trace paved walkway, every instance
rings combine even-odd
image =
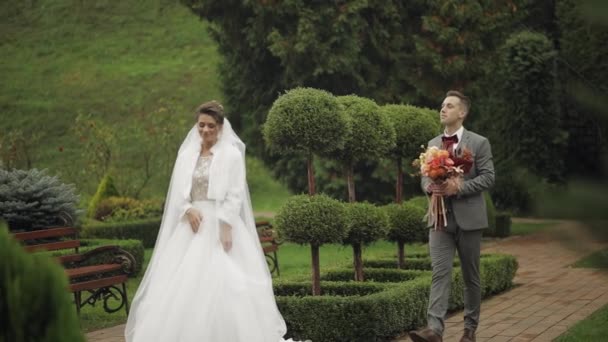
[[[520,237],[514,237],[494,242],[484,243],[483,252],[512,254],[518,258],[519,268],[515,278],[516,288],[482,302],[480,325],[477,332],[477,342],[517,341],[550,341],[565,331],[574,324],[608,303],[608,272],[590,269],[574,268],[568,267],[575,261],[594,250],[608,246],[594,242],[576,222],[561,222],[549,233]],[[86,338],[90,342],[123,342],[124,324],[114,327],[88,333]],[[446,323],[447,328],[444,341],[458,341],[462,333],[462,312],[457,312],[450,316]],[[406,336],[395,341],[409,341]]]
[[[593,269],[573,268],[569,266],[585,255],[608,245],[594,242],[579,224],[572,222],[561,222],[549,233],[538,234],[531,236],[515,237],[486,245],[483,249],[483,253],[502,253],[515,255],[519,263],[519,268],[514,280],[516,288],[482,302],[480,325],[477,331],[477,342],[522,341],[551,341],[576,323],[608,303],[608,272]],[[444,342],[459,341],[463,328],[463,311],[452,314],[446,322],[447,331],[444,335]],[[404,337],[397,341],[410,341]]]

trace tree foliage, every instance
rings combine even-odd
[[[32,230],[51,226],[71,224],[75,223],[80,212],[77,208],[79,198],[73,185],[64,184],[55,176],[49,176],[45,170],[0,170],[0,217],[7,222],[12,229]]]

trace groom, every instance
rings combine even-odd
[[[475,341],[475,331],[479,323],[481,295],[480,286],[480,250],[482,230],[488,227],[488,222],[485,202],[482,193],[494,185],[494,170],[491,149],[488,139],[465,129],[462,124],[468,114],[470,107],[470,100],[460,92],[451,90],[446,95],[441,107],[440,122],[445,127],[444,133],[431,140],[428,145],[447,149],[451,155],[460,156],[465,148],[472,153],[473,162],[472,166],[462,179],[451,179],[441,184],[435,184],[427,177],[422,178],[421,183],[423,190],[430,194],[440,195],[444,197],[447,211],[447,226],[435,230],[431,228],[429,235],[429,245],[432,264],[432,280],[427,317],[428,325],[424,330],[410,332],[409,337],[416,342],[429,342],[442,341],[444,322],[448,307],[454,254],[457,250],[461,263],[461,268],[464,281],[464,334],[460,341],[465,342]]]

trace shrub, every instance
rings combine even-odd
[[[380,107],[372,100],[352,95],[337,97],[341,110],[347,119],[348,127],[343,148],[338,149],[332,153],[330,157],[338,162],[345,170],[348,187],[349,202],[354,202],[356,199],[355,190],[354,171],[355,163],[362,160],[374,160],[387,155],[390,150],[395,147],[395,131],[388,118],[380,113]]]
[[[433,111],[432,117],[429,109],[424,109],[409,105],[399,105],[393,104],[383,106],[381,109],[384,115],[391,123],[396,133],[396,143],[391,151],[391,158],[397,162],[397,181],[396,202],[401,204],[403,185],[403,161],[409,162],[417,156],[421,149],[421,145],[426,145],[433,137],[437,135],[441,128],[438,115]]]
[[[147,219],[123,222],[94,223],[90,223],[82,227],[80,236],[84,238],[97,238],[121,240],[124,239],[135,239],[140,240],[145,248],[150,248],[154,247],[160,226],[161,222],[161,218],[153,218],[151,219]]]
[[[116,211],[119,209],[128,210],[138,207],[140,205],[138,200],[132,198],[126,197],[122,197],[113,196],[100,200],[98,204],[95,209],[95,213],[93,217],[97,220],[104,221],[112,215]]]
[[[346,216],[348,236],[343,240],[344,244],[350,244],[353,248],[353,253],[355,273],[355,280],[363,281],[362,245],[367,245],[387,235],[389,227],[389,222],[387,214],[379,208],[369,203],[348,203],[346,206]]]
[[[276,227],[280,234],[288,240],[300,244],[310,244],[311,248],[313,275],[313,294],[317,295],[320,293],[319,272],[319,247],[325,243],[340,242],[347,236],[345,212],[344,204],[324,195],[307,196],[309,195],[298,195],[288,199],[275,218]]]
[[[400,269],[404,266],[405,258],[405,254],[404,247],[406,243],[417,242],[423,242],[428,234],[428,229],[424,220],[425,211],[421,208],[408,203],[402,204],[390,204],[384,207],[389,219],[389,224],[390,228],[388,234],[388,240],[397,242],[398,252],[398,264]]]
[[[69,342],[86,341],[80,329],[76,311],[71,302],[67,281],[64,271],[56,262],[46,256],[35,254],[30,254],[24,251],[19,244],[10,237],[6,227],[0,223],[0,271],[2,275],[0,290],[0,316],[4,318],[0,322],[0,341],[30,341],[49,342],[62,341]]]
[[[107,173],[102,179],[99,184],[97,190],[95,194],[89,203],[87,214],[89,218],[93,218],[97,210],[97,207],[102,200],[106,198],[116,196],[120,196],[114,184],[113,178]]]
[[[313,154],[325,155],[344,146],[344,139],[348,129],[348,124],[345,114],[340,111],[340,107],[335,97],[326,91],[310,88],[296,88],[280,96],[273,104],[264,126],[263,133],[266,144],[271,151],[286,153],[303,152],[307,161],[308,187],[310,195],[315,194],[315,183],[313,163]]]
[[[62,183],[56,176],[48,176],[46,170],[40,171],[36,169],[26,170],[0,170],[0,218],[5,219],[11,230],[32,230],[52,226],[73,224],[79,213],[77,205],[79,199],[75,192],[75,186]]]
[[[309,151],[323,155],[343,146],[344,142],[344,137],[347,131],[347,121],[345,115],[341,112],[337,99],[330,93],[322,90],[310,88],[295,88],[280,96],[272,105],[263,128],[263,133],[266,144],[272,149],[281,152]]]

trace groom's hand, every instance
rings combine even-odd
[[[457,195],[460,190],[462,186],[462,180],[459,176],[454,178],[450,178],[445,181],[445,195],[450,196]]]

